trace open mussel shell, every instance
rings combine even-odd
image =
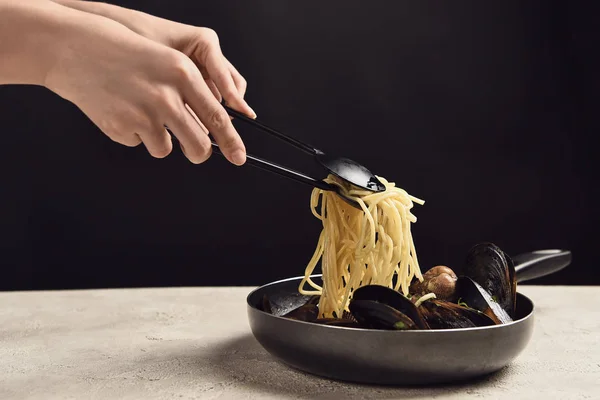
[[[469,250],[463,271],[463,275],[467,276],[484,288],[506,312],[512,318],[514,318],[516,297],[516,276],[513,262],[500,248],[492,243],[480,243]]]
[[[390,306],[386,304],[371,300],[354,300],[349,304],[350,311],[361,327],[372,329],[399,330],[413,330],[418,328],[415,323],[410,317]]]
[[[269,297],[263,296],[261,304],[261,309],[266,312],[278,316],[305,321],[312,321],[318,317],[318,308],[319,296],[307,296],[296,292],[292,294],[288,293],[275,293]]]
[[[512,318],[514,318],[516,311],[517,282],[516,270],[514,262],[510,256],[505,252],[503,252],[504,256],[506,260],[509,274],[509,284],[511,288],[511,299],[509,304],[513,304],[507,312]]]
[[[419,310],[431,329],[449,329],[466,328],[495,325],[494,321],[484,314],[474,309],[458,305],[458,304],[442,300],[433,299],[424,302],[419,306]]]
[[[490,293],[485,290],[482,286],[469,277],[465,276],[459,276],[457,283],[457,293],[461,302],[463,302],[469,307],[481,312],[493,320],[497,324],[507,323],[512,321],[511,317],[493,297]]]
[[[302,321],[311,322],[315,321],[318,317],[319,313],[318,305],[320,296],[311,296],[306,302],[306,303],[297,308],[293,309],[282,315],[284,317],[288,318]]]
[[[400,293],[388,287],[380,285],[367,285],[359,288],[354,291],[350,305],[350,310],[354,316],[358,321],[358,318],[352,310],[352,303],[356,301],[368,300],[384,304],[402,313],[412,320],[418,329],[429,329],[427,324],[417,309],[417,308],[410,300]]]
[[[318,305],[314,304],[305,304],[283,315],[283,317],[298,320],[307,322],[311,322],[315,321],[318,317],[319,312]]]

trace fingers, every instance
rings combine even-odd
[[[191,79],[185,87],[184,97],[186,102],[198,117],[202,123],[214,137],[225,157],[231,162],[236,165],[241,165],[245,163],[246,159],[246,151],[242,140],[234,128],[230,118],[226,111],[216,99],[203,79],[201,77],[198,79]],[[187,152],[190,149],[185,145]],[[191,118],[191,113],[186,113]],[[208,142],[208,136],[204,136]]]
[[[209,88],[217,100],[220,102],[222,101],[222,96],[217,87],[213,81],[209,79],[210,80],[206,80],[206,83]]]
[[[238,92],[242,98],[246,95],[245,94],[247,87],[247,81],[243,77],[231,63],[225,58],[225,61],[231,74],[233,80]]]
[[[130,147],[135,147],[141,144],[142,142],[140,136],[134,133],[135,134],[127,135],[115,135],[107,134],[112,140],[120,144]]]
[[[221,94],[229,106],[253,118],[257,117],[255,113],[246,102],[239,90],[238,85],[244,86],[239,78],[243,79],[239,73],[234,69],[239,77],[236,76],[238,83],[237,86],[229,62],[224,57],[222,53],[217,39],[215,34],[213,39],[206,44],[204,58],[204,66],[210,78],[215,84]],[[245,86],[242,91],[245,92]]]
[[[146,132],[139,134],[139,136],[143,142],[148,151],[153,157],[158,158],[163,158],[170,154],[173,147],[171,137],[163,126],[158,126],[151,130]]]
[[[193,163],[198,164],[204,162],[210,157],[212,150],[212,146],[209,138],[206,132],[200,124],[196,120],[188,110],[183,102],[177,105],[175,110],[173,110],[167,118],[166,124],[179,141],[185,156]],[[211,94],[208,95],[216,102]],[[206,90],[209,94],[210,90],[206,87]]]

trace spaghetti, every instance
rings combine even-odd
[[[409,286],[414,277],[423,281],[409,224],[416,222],[416,218],[411,212],[414,203],[422,205],[424,201],[414,197],[383,178],[379,178],[386,188],[383,192],[375,193],[353,187],[331,174],[325,181],[340,187],[343,195],[353,199],[361,206],[360,210],[348,204],[334,192],[317,189],[313,190],[311,198],[311,209],[316,218],[322,221],[323,227],[314,253],[306,268],[304,277],[299,287],[299,292],[308,295],[320,295],[319,306],[319,315],[329,318],[341,318],[344,311],[348,311],[348,304],[354,290],[365,285],[384,285],[408,295]],[[310,279],[320,259],[321,263],[323,285],[320,286]]]

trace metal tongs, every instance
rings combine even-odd
[[[283,133],[278,131],[227,106],[223,105],[229,115],[277,138],[294,147],[311,155],[330,173],[359,188],[374,192],[380,192],[385,190],[384,184],[365,167],[350,159],[338,157],[328,156],[324,152]],[[279,175],[323,190],[332,191],[336,193],[353,206],[360,208],[356,201],[343,195],[339,187],[317,179],[273,162],[248,154],[246,163],[253,166]],[[216,153],[222,154],[217,144],[211,140],[213,148]]]

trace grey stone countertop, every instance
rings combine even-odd
[[[496,374],[474,382],[430,387],[380,387],[342,383],[305,374],[284,366],[272,358],[253,338],[247,320],[245,297],[252,288],[185,288],[100,290],[37,292],[0,292],[0,399],[370,399],[461,399],[465,397],[515,399],[600,399],[600,287],[522,286],[518,289],[536,303],[536,321],[534,335],[528,347],[514,363]]]

